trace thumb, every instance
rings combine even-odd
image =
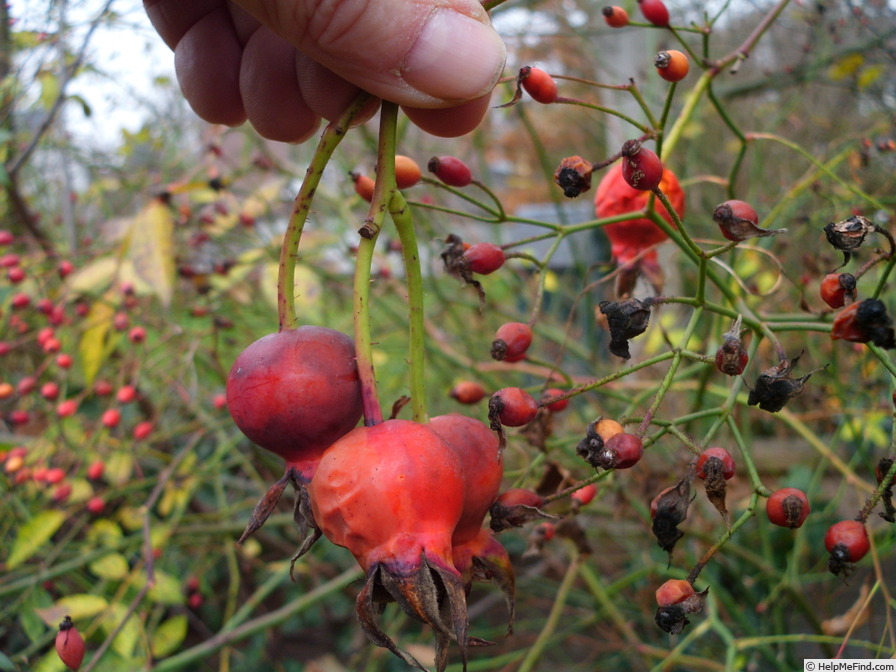
[[[307,55],[355,85],[377,96],[406,106],[432,108],[451,106],[483,96],[491,91],[502,71],[506,54],[504,43],[491,26],[487,14],[478,0],[234,0],[242,7]]]

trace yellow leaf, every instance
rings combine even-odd
[[[67,282],[69,289],[76,293],[97,293],[111,284],[117,272],[118,266],[118,261],[111,257],[102,257],[78,270],[70,276]]]
[[[321,307],[322,295],[322,287],[317,275],[306,266],[299,264],[295,270],[295,306],[299,324],[317,324],[323,320]],[[273,308],[277,309],[277,298],[278,264],[272,262],[264,265],[261,277],[261,288],[263,296]]]
[[[97,301],[92,304],[86,320],[87,327],[83,333],[79,345],[79,358],[85,380],[88,385],[92,384],[108,355],[107,344],[107,338],[111,330],[114,313],[112,306],[105,302]]]
[[[864,62],[864,57],[860,54],[852,54],[841,59],[829,68],[828,73],[829,78],[835,81],[839,81],[848,78],[857,72]]]
[[[57,605],[64,607],[66,614],[71,616],[76,623],[79,619],[87,619],[95,616],[105,610],[108,605],[107,600],[100,596],[88,594],[77,594],[63,597],[58,600]]]
[[[104,613],[101,623],[102,628],[108,637],[117,631],[115,638],[110,648],[125,658],[130,658],[133,654],[136,646],[143,637],[143,630],[141,621],[134,614],[128,615],[127,607],[122,604],[114,604]]]
[[[89,568],[92,574],[100,578],[112,580],[121,580],[127,576],[129,572],[129,566],[126,558],[119,553],[110,553],[90,563]]]
[[[6,569],[13,569],[32,557],[42,546],[48,542],[65,521],[66,516],[62,511],[52,510],[46,510],[39,513],[19,528],[18,534],[6,561]]]
[[[864,90],[882,77],[886,71],[886,67],[882,64],[875,64],[862,69],[859,73],[857,83],[859,90]]]
[[[154,658],[162,658],[175,652],[185,639],[187,632],[188,621],[186,614],[178,614],[162,622],[156,629],[151,638],[151,650]]]
[[[170,305],[174,287],[176,270],[173,236],[174,228],[174,220],[167,206],[160,199],[155,199],[133,219],[128,236],[127,256],[132,263],[137,277],[144,282],[166,307]]]
[[[244,200],[242,207],[243,214],[253,217],[257,217],[265,213],[270,209],[272,204],[279,200],[279,196],[285,184],[285,180],[281,178],[275,178],[264,183]]]

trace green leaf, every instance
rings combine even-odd
[[[183,588],[180,580],[173,576],[164,572],[156,570],[154,578],[155,580],[153,585],[149,590],[147,595],[150,600],[159,604],[170,605],[181,605],[184,601]]]
[[[175,652],[185,639],[187,634],[188,621],[186,615],[182,614],[172,617],[161,623],[153,634],[151,640],[151,650],[154,658],[162,658]]]
[[[127,253],[133,263],[136,274],[159,298],[164,306],[169,306],[172,298],[176,274],[174,242],[173,243],[174,221],[169,208],[159,199],[155,199],[133,219],[129,235],[129,243]]]
[[[882,64],[875,64],[864,68],[860,71],[857,80],[857,85],[860,91],[866,89],[886,74],[887,68]]]
[[[86,593],[66,596],[57,600],[57,606],[63,607],[65,611],[65,615],[70,615],[76,623],[79,619],[89,619],[104,611],[108,605],[108,601],[104,598],[100,596]]]
[[[140,621],[135,614],[128,615],[128,608],[122,604],[113,604],[103,615],[101,622],[101,627],[108,637],[123,623],[110,648],[124,658],[131,658],[138,643],[143,638],[143,629]]]
[[[54,104],[60,95],[61,89],[58,77],[52,73],[46,70],[40,70],[37,74],[35,78],[40,85],[39,103],[45,109],[50,109]]]
[[[110,553],[90,563],[89,569],[93,574],[99,578],[114,580],[120,580],[125,578],[129,573],[130,569],[126,558],[119,553]]]
[[[14,569],[29,559],[46,543],[50,540],[66,519],[66,515],[62,511],[47,510],[38,514],[22,526],[13,545],[6,563],[7,569]]]

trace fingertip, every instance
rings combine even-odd
[[[491,93],[474,100],[450,108],[438,109],[403,107],[402,109],[411,121],[422,130],[434,136],[448,138],[458,137],[471,132],[481,124],[490,107]]]
[[[240,73],[240,87],[243,104],[250,122],[259,134],[268,139],[282,142],[297,143],[304,141],[316,132],[320,123],[320,116],[311,109],[305,100],[297,79],[295,59],[293,57],[294,47],[268,29],[260,26],[248,39],[243,50]]]
[[[228,15],[225,10],[218,10],[208,14],[194,24],[182,37],[175,48],[175,66],[179,84],[186,99],[197,114],[208,122],[237,126],[247,119],[240,92],[240,66],[242,49],[237,39]]]

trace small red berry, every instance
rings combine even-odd
[[[657,71],[661,78],[671,82],[677,82],[683,80],[687,75],[689,71],[689,61],[687,55],[680,51],[676,50],[662,50],[656,56],[654,62]]]
[[[55,382],[48,382],[41,386],[40,393],[43,398],[49,401],[54,401],[58,398],[60,390],[59,385]]]
[[[136,387],[129,385],[123,385],[118,391],[116,397],[119,402],[123,404],[130,403],[136,399],[137,394]]]
[[[614,28],[620,28],[628,25],[629,21],[628,13],[622,7],[616,6],[606,6],[602,8],[602,14],[607,25]]]
[[[0,246],[4,246],[12,244],[15,240],[14,236],[11,231],[5,230],[0,230]]]
[[[846,303],[848,298],[850,302],[855,301],[857,294],[856,279],[851,273],[830,273],[825,276],[820,285],[820,295],[823,301],[829,306],[836,309],[843,307]]]
[[[574,491],[571,495],[571,499],[579,506],[583,506],[591,502],[597,494],[597,487],[594,482]]]
[[[697,593],[689,581],[682,579],[670,579],[661,585],[656,591],[655,595],[658,606],[665,607],[680,603]]]
[[[41,345],[44,352],[48,354],[58,353],[61,348],[61,343],[56,337],[52,336],[44,341]]]
[[[355,192],[363,199],[369,202],[372,202],[375,186],[375,182],[371,177],[354,172],[349,174],[353,181]]]
[[[510,322],[502,325],[498,329],[491,347],[491,355],[494,360],[509,362],[518,362],[525,358],[526,353],[532,342],[533,336],[531,328],[528,324],[519,322]]]
[[[698,458],[696,465],[696,475],[702,479],[706,479],[707,475],[707,462],[711,459],[718,459],[721,463],[721,472],[725,480],[728,480],[734,476],[736,467],[735,462],[733,458],[728,451],[720,447],[712,447],[703,451]]]
[[[111,383],[105,380],[98,380],[94,386],[94,391],[97,396],[107,396],[112,393],[114,389]]]
[[[73,363],[73,359],[72,356],[66,353],[59,353],[56,358],[56,363],[60,368],[67,369],[71,367]]]
[[[638,140],[629,140],[624,143],[621,151],[622,157],[622,175],[627,184],[634,189],[642,191],[650,191],[659,187],[663,174],[663,165],[657,154],[651,150],[644,148]]]
[[[668,9],[662,0],[638,0],[639,8],[642,14],[647,21],[656,26],[663,27],[668,27],[670,24],[670,17]]]
[[[26,396],[36,389],[38,382],[37,378],[33,376],[25,376],[19,380],[16,387],[17,393],[21,396]]]
[[[7,399],[15,394],[15,387],[11,383],[3,381],[5,382],[0,383],[0,400]]]
[[[415,185],[421,180],[421,170],[418,164],[412,158],[402,155],[395,155],[395,172],[396,186],[400,189],[405,189]]]
[[[538,405],[534,398],[527,392],[518,387],[507,387],[499,390],[491,396],[489,404],[489,417],[498,419],[501,425],[515,427],[526,425],[534,419],[538,410]]]
[[[68,399],[57,405],[57,415],[62,418],[73,416],[77,411],[78,404],[76,400]]]
[[[71,484],[72,483],[64,482],[59,484],[53,492],[51,496],[52,501],[59,503],[63,502],[68,499],[72,492],[73,488]]]
[[[71,262],[67,260],[63,260],[58,264],[57,268],[57,272],[60,278],[64,278],[71,274],[74,270],[74,266]]]
[[[855,520],[845,520],[834,524],[827,531],[824,539],[825,547],[830,554],[829,565],[829,570],[836,575],[842,574],[847,575],[851,572],[853,565],[864,557],[870,549],[870,543],[865,526],[862,522]]]
[[[86,508],[88,512],[94,515],[98,515],[102,513],[105,508],[105,499],[101,496],[97,495],[89,499],[86,504]]]
[[[519,70],[518,80],[523,89],[535,100],[540,103],[547,104],[553,103],[557,97],[558,90],[556,82],[552,79],[548,73],[536,67],[530,66],[525,66]]]
[[[65,471],[61,468],[56,467],[54,468],[50,468],[46,470],[43,476],[44,481],[49,484],[57,484],[61,482],[65,479]]]
[[[90,464],[87,470],[87,479],[95,481],[100,480],[103,476],[105,468],[105,463],[101,460],[96,460]]]
[[[603,451],[607,458],[601,466],[605,468],[626,469],[635,465],[643,455],[643,441],[635,435],[623,432],[612,436],[605,442]]]
[[[65,616],[64,620],[60,623],[58,632],[55,641],[55,647],[58,655],[62,662],[71,670],[77,672],[81,666],[85,654],[86,648],[83,638],[75,627],[70,616]]]
[[[725,238],[731,241],[739,242],[751,238],[772,236],[785,233],[788,229],[765,229],[759,226],[759,216],[755,209],[747,202],[735,199],[731,199],[720,204],[714,209],[712,216],[720,231]]]
[[[121,412],[115,408],[109,408],[102,415],[101,421],[104,426],[108,428],[113,428],[117,427],[121,419]]]
[[[133,434],[134,440],[143,440],[149,437],[154,428],[154,424],[150,421],[143,421],[134,426]]]
[[[14,284],[18,284],[22,282],[26,279],[27,275],[24,269],[18,266],[7,269],[7,278],[10,283]]]
[[[26,308],[30,305],[31,301],[30,296],[24,293],[16,293],[12,298],[10,304],[13,309],[20,310]]]
[[[460,403],[465,404],[472,404],[476,403],[486,396],[486,389],[480,383],[473,381],[460,381],[451,389],[450,396]]]
[[[113,326],[115,330],[119,331],[123,331],[127,329],[130,324],[130,318],[126,313],[120,312],[113,315]]]
[[[227,408],[227,399],[225,394],[220,393],[213,396],[212,402],[215,409],[219,410]]]
[[[497,270],[502,267],[505,261],[505,254],[503,250],[500,246],[490,243],[483,242],[472,245],[463,252],[462,257],[468,265],[470,271],[482,275],[487,275]]]
[[[804,492],[796,488],[788,487],[779,489],[772,493],[766,503],[766,511],[768,519],[772,524],[793,529],[798,528],[803,524],[810,512],[809,502]]]
[[[135,326],[130,330],[129,335],[129,340],[133,343],[138,344],[144,342],[146,338],[146,331],[144,327],[140,326]]]
[[[566,394],[566,391],[556,388],[550,388],[545,390],[542,396],[542,402],[548,410],[554,413],[562,412],[564,410],[568,407],[570,399],[568,398],[552,401],[550,400]]]
[[[443,156],[441,157],[434,157],[430,159],[427,165],[428,170],[432,173],[442,182],[448,186],[456,187],[460,188],[465,187],[472,183],[472,172],[465,162],[453,156]]]
[[[13,253],[9,253],[3,255],[0,259],[0,267],[6,268],[10,268],[15,267],[20,265],[21,259],[19,255]]]

